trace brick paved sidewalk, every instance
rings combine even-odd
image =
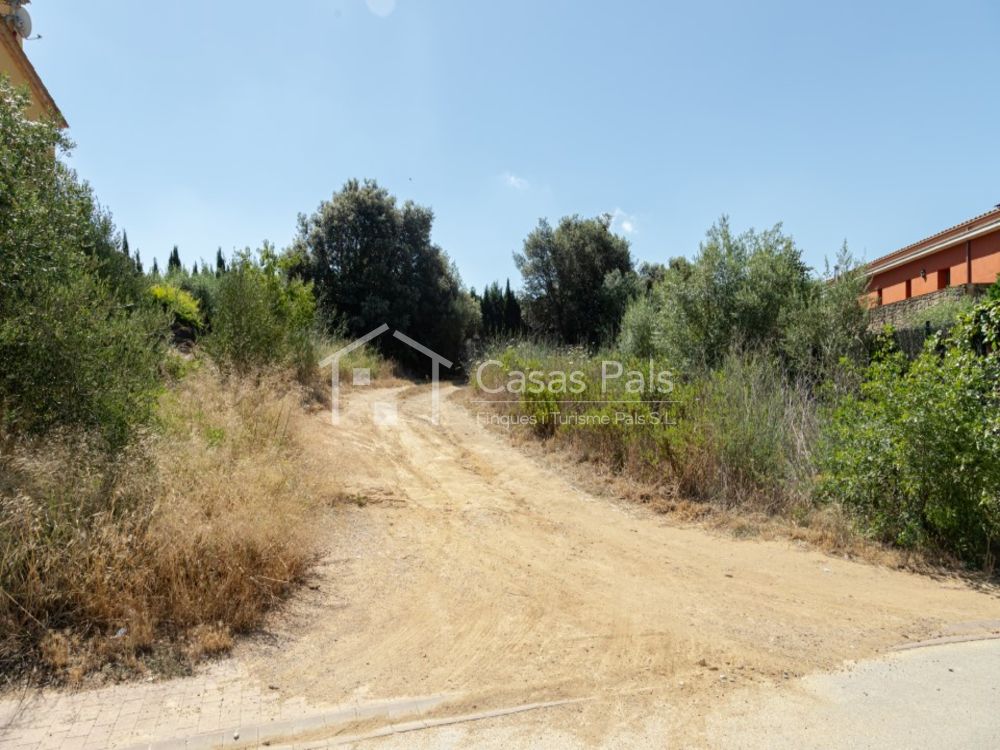
[[[366,718],[384,717],[390,719],[415,716],[445,701],[445,697],[400,700],[367,704],[351,702],[340,705],[311,704],[300,698],[283,698],[280,694],[246,675],[234,661],[210,665],[202,675],[161,682],[133,683],[77,692],[49,690],[0,697],[0,747],[12,750],[125,750],[157,748],[257,747],[259,742],[289,737]]]

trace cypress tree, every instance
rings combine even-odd
[[[151,272],[153,276],[159,276],[159,270],[157,260],[154,256],[154,258]]]
[[[507,333],[515,334],[521,331],[522,327],[522,319],[520,305],[515,294],[511,290],[510,283],[508,277],[504,295],[503,308],[504,327]]]
[[[226,272],[226,263],[220,246],[217,251],[216,262],[216,275],[219,276]]]
[[[177,245],[175,245],[172,250],[168,259],[168,273],[181,270],[182,266],[179,256],[179,251]]]
[[[497,282],[493,282],[485,287],[480,303],[482,326],[483,332],[487,335],[492,335],[502,332],[504,325],[504,302],[503,295]]]

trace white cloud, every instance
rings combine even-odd
[[[627,213],[620,208],[616,207],[612,213],[612,230],[619,231],[627,235],[633,234],[637,232],[637,222],[635,216]]]
[[[502,175],[502,179],[505,185],[513,189],[524,191],[530,188],[530,183],[524,178],[518,176],[508,171]]]
[[[367,6],[372,13],[380,17],[388,17],[395,10],[396,0],[366,0]]]

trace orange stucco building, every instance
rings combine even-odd
[[[869,279],[868,298],[873,306],[888,305],[953,287],[966,287],[971,290],[974,285],[994,284],[1000,273],[1000,204],[992,210],[872,261],[868,266]]]
[[[0,0],[0,57],[0,74],[6,75],[16,87],[27,87],[32,100],[27,114],[32,118],[38,120],[46,118],[52,119],[61,127],[67,126],[65,119],[23,49],[23,40],[10,19],[15,8],[13,4]]]

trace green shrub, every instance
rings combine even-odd
[[[368,369],[372,381],[392,375],[393,367],[391,361],[387,360],[374,346],[364,345],[353,350],[345,355],[341,356],[338,362],[339,368],[339,375],[343,382],[350,382],[355,369]],[[316,359],[320,361],[349,345],[351,341],[345,338],[329,338],[317,336],[315,341]],[[323,377],[325,381],[330,373],[325,371]]]
[[[203,328],[204,322],[198,301],[191,294],[177,287],[162,283],[153,285],[149,291],[151,296],[171,317],[174,324],[197,330]]]
[[[39,432],[57,425],[79,425],[99,430],[112,445],[122,446],[137,427],[149,420],[160,385],[159,365],[162,355],[163,319],[151,311],[133,312],[116,300],[106,283],[85,274],[70,282],[51,286],[31,299],[31,306],[0,321],[0,406],[7,429]]]
[[[210,330],[217,305],[219,278],[213,273],[203,273],[183,275],[177,283],[181,290],[188,293],[197,303],[206,329]]]
[[[777,348],[786,369],[797,377],[805,379],[814,387],[827,383],[842,391],[854,383],[846,371],[854,363],[862,362],[866,358],[869,344],[867,329],[869,320],[868,308],[859,303],[869,283],[863,267],[850,254],[845,245],[837,255],[836,264],[832,272],[828,267],[824,279],[812,279],[805,289],[783,309],[779,320],[780,334]]]
[[[774,356],[752,352],[731,352],[716,371],[696,379],[681,390],[680,415],[672,431],[674,467],[682,490],[686,495],[708,500],[720,505],[756,508],[770,512],[786,512],[808,504],[813,473],[813,450],[818,430],[816,401],[806,386],[789,380]]]
[[[277,256],[267,244],[256,258],[248,252],[242,253],[234,260],[230,270],[219,279],[217,304],[212,331],[205,344],[209,352],[223,368],[230,368],[241,374],[268,367],[277,366],[294,368],[301,379],[308,378],[317,365],[314,337],[316,322],[316,305],[311,285],[296,279],[289,279],[280,267]]]
[[[34,123],[26,117],[27,95],[16,91],[0,76],[0,351],[0,426],[8,430],[38,433],[59,425],[75,425],[95,429],[113,446],[123,446],[134,429],[149,419],[159,383],[159,365],[166,326],[138,292],[142,283],[131,260],[118,251],[111,219],[99,209],[88,188],[55,158],[56,151],[69,145],[52,123]]]
[[[626,314],[619,343],[625,352],[642,356],[650,351],[664,357],[688,373],[716,368],[735,346],[772,351],[780,356],[780,364],[794,379],[805,378],[814,384],[837,376],[842,356],[857,360],[864,355],[867,312],[859,302],[867,281],[862,268],[843,247],[837,255],[835,268],[822,279],[814,277],[801,259],[801,251],[778,225],[768,231],[734,234],[725,218],[711,228],[693,261],[675,257],[647,296],[634,301]]]
[[[535,343],[523,343],[483,357],[501,363],[483,370],[483,383],[476,379],[484,394],[496,391],[516,373],[546,373],[544,387],[527,386],[512,405],[502,400],[514,398],[508,393],[497,394],[497,407],[527,418],[535,434],[565,442],[589,458],[642,480],[676,485],[686,497],[728,507],[742,507],[774,513],[788,513],[810,503],[814,447],[817,431],[817,403],[807,387],[786,378],[776,356],[764,353],[732,351],[713,372],[699,372],[682,380],[665,359],[624,357],[612,351],[591,355],[579,349],[556,349]],[[639,373],[646,379],[643,390],[629,386],[628,375],[608,381],[602,390],[601,372],[604,361],[620,362],[625,373]],[[584,388],[572,390],[561,387],[550,374],[580,371]],[[668,386],[662,391],[656,378],[662,373],[668,374]]]
[[[987,301],[1000,301],[1000,274],[998,274],[997,279],[988,288],[986,292]]]
[[[975,308],[977,302],[970,296],[963,296],[956,298],[943,300],[928,309],[912,311],[900,327],[918,329],[923,330],[929,322],[932,331],[947,330],[958,323],[959,319],[968,314]]]
[[[934,336],[912,363],[897,351],[884,350],[866,370],[859,395],[845,396],[834,410],[826,434],[821,489],[825,497],[839,501],[853,509],[871,535],[904,547],[932,546],[954,554],[969,563],[993,567],[1000,526],[1000,362],[996,347],[1000,318],[1000,303],[986,303],[967,316],[946,342]]]
[[[622,320],[619,338],[619,348],[625,355],[643,358],[653,357],[656,352],[657,307],[649,295],[641,295],[634,299],[627,307]]]
[[[656,350],[688,372],[714,367],[723,360],[734,345],[774,347],[781,338],[781,325],[784,311],[807,293],[811,282],[808,271],[792,238],[782,233],[780,225],[763,232],[748,231],[738,235],[731,230],[728,220],[724,216],[707,234],[694,260],[674,259],[653,292],[658,311]]]

